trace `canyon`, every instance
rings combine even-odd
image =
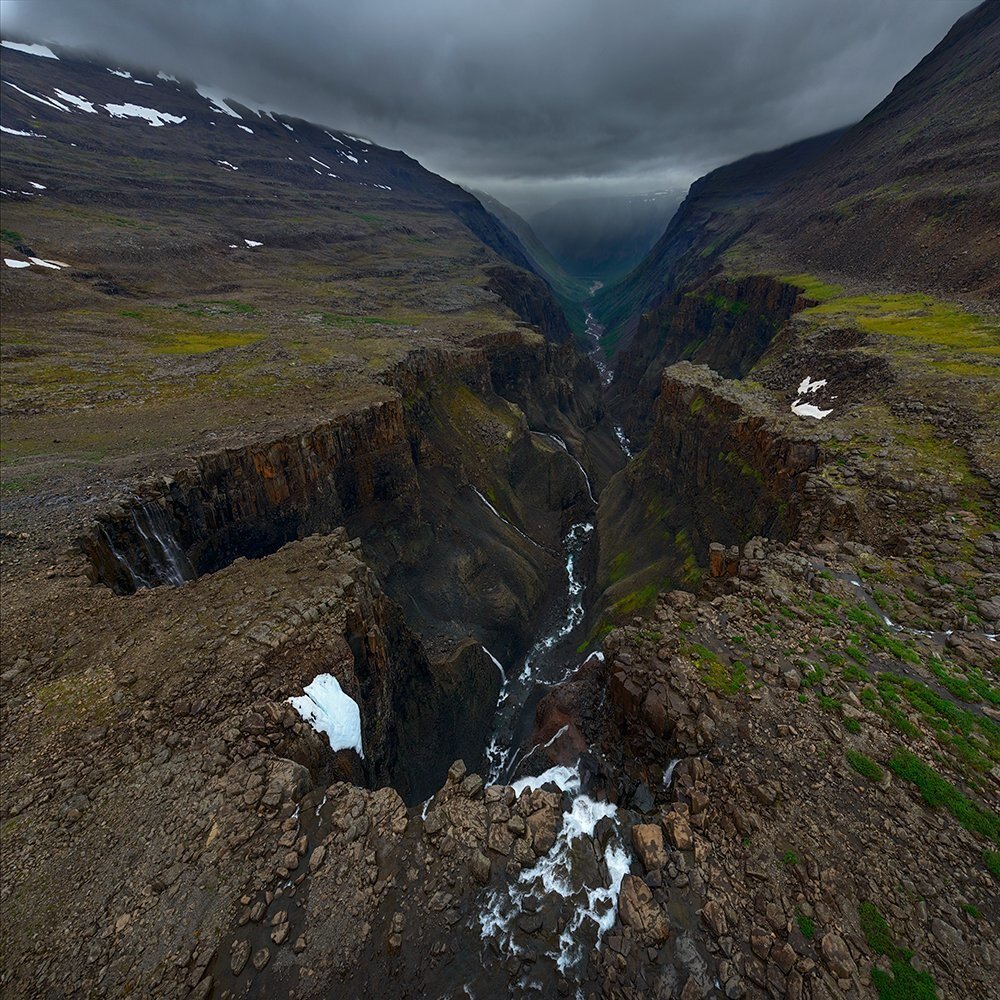
[[[395,996],[778,997],[997,996],[1000,540],[995,283],[994,172],[956,215],[972,254],[936,271],[871,248],[894,208],[859,197],[847,230],[817,250],[818,177],[847,177],[891,128],[966,102],[996,119],[998,4],[988,2],[968,16],[862,125],[732,165],[698,182],[647,259],[611,288],[579,288],[467,192],[372,141],[206,95],[166,74],[149,86],[162,127],[36,100],[60,92],[129,103],[132,75],[60,49],[51,58],[5,48],[3,70],[23,88],[6,101],[4,253],[68,264],[4,268],[4,441],[1,984],[9,996],[304,997]],[[358,709],[359,739],[337,740],[302,712],[303,693],[319,679]],[[998,132],[961,129],[962,157],[975,164]],[[98,178],[128,179],[113,200]],[[943,256],[957,236],[929,234]],[[789,222],[808,202],[810,225]]]

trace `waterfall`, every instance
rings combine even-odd
[[[176,586],[195,578],[197,574],[177,536],[175,519],[158,502],[136,499],[128,508],[129,525],[123,531],[112,531],[106,523],[99,526],[98,541],[104,545],[118,571],[115,575],[119,592],[127,592],[164,585]]]

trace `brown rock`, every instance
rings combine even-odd
[[[626,874],[622,882],[619,898],[619,910],[622,922],[633,929],[640,940],[648,944],[659,944],[669,936],[669,924],[665,915],[653,899],[650,889],[640,877]]]
[[[639,857],[647,871],[660,870],[666,863],[666,853],[664,848],[662,828],[655,824],[636,824],[632,829],[632,839],[634,851]]]
[[[690,850],[693,844],[693,837],[689,819],[672,811],[662,821],[669,840],[677,850]]]
[[[727,922],[724,910],[720,903],[715,900],[709,900],[701,910],[701,918],[706,927],[717,937],[725,935],[727,931]]]
[[[716,542],[712,542],[709,546],[709,566],[711,578],[722,578],[726,573],[726,549],[723,544]]]
[[[503,855],[509,855],[513,842],[513,835],[505,824],[495,823],[490,826],[487,842],[489,849]]]
[[[839,979],[848,979],[857,974],[857,967],[844,940],[836,933],[828,932],[823,937],[820,943],[820,949],[824,960],[832,973]]]
[[[471,855],[468,863],[470,872],[474,880],[481,885],[485,885],[489,881],[491,870],[491,863],[488,857],[481,851],[474,851]]]
[[[527,823],[536,855],[546,854],[555,842],[558,830],[558,813],[548,809],[542,809],[528,816]]]

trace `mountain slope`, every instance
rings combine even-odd
[[[519,215],[501,202],[484,192],[472,191],[475,196],[489,212],[519,239],[535,271],[547,280],[560,302],[576,334],[582,336],[585,329],[585,315],[580,303],[589,296],[590,283],[584,279],[569,274],[538,237],[530,225]]]
[[[1000,292],[1000,184],[996,167],[1000,149],[1000,2],[989,0],[959,20],[939,45],[896,85],[891,94],[856,125],[726,165],[697,181],[664,235],[643,262],[620,283],[599,293],[594,310],[608,331],[607,346],[610,351],[631,342],[641,313],[663,295],[719,266],[746,273],[756,265],[792,272],[818,269],[865,281],[880,280],[902,289],[923,288],[944,293],[996,297]]]
[[[606,283],[617,280],[642,260],[674,213],[680,201],[680,192],[663,191],[647,194],[567,199],[533,215],[531,219],[532,228],[566,270],[577,276]]]
[[[605,342],[608,350],[616,350],[630,343],[641,312],[657,298],[682,282],[689,271],[697,273],[712,258],[736,239],[745,223],[747,213],[786,179],[819,156],[842,132],[838,130],[771,151],[758,153],[716,169],[694,183],[661,237],[640,264],[621,281],[601,291],[595,300],[594,311],[608,332]],[[689,255],[691,260],[684,269],[679,265]]]
[[[1000,82],[1000,2],[989,0],[960,19],[941,42],[860,122],[847,131],[809,169],[790,179],[760,207],[749,235],[752,246],[761,253],[777,239],[780,254],[817,268],[865,280],[880,279],[900,289],[918,288],[945,293],[1000,298]]]

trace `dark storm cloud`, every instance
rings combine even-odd
[[[177,73],[262,105],[349,130],[363,131],[381,144],[402,147],[435,170],[517,201],[587,190],[645,190],[682,184],[720,163],[857,120],[888,93],[895,82],[938,42],[955,19],[974,5],[970,0],[462,0],[87,0],[3,0],[3,32],[88,48],[125,62]]]

